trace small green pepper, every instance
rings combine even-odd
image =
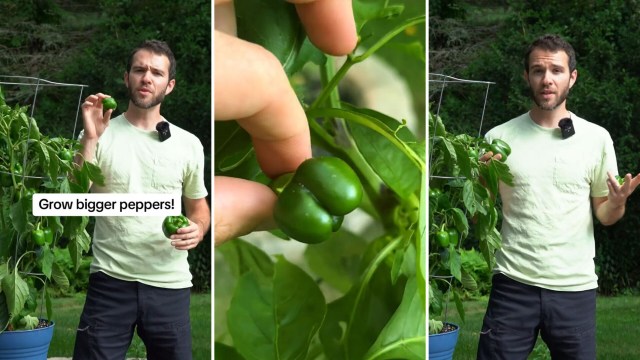
[[[173,234],[177,233],[178,229],[186,227],[190,224],[189,220],[183,214],[176,216],[169,216],[164,219],[162,226],[163,233],[168,239]]]
[[[323,242],[329,238],[333,232],[337,231],[340,227],[344,216],[358,207],[362,199],[363,193],[362,186],[357,175],[346,162],[336,157],[317,157],[305,160],[298,168],[293,175],[287,174],[274,180],[271,187],[279,196],[274,209],[274,218],[277,225],[285,234],[294,239],[305,243],[312,244]]]
[[[49,228],[45,228],[43,229],[44,239],[46,244],[50,244],[53,242],[54,236],[53,230]]]
[[[459,240],[459,235],[458,231],[454,228],[451,228],[447,230],[447,231],[449,239],[449,243],[454,245],[455,246],[458,244]]]
[[[74,155],[72,151],[68,149],[62,149],[58,152],[58,156],[61,160],[66,161],[70,161],[73,159]]]
[[[31,237],[32,239],[37,245],[42,246],[45,244],[45,235],[43,230],[38,227],[31,232]]]
[[[102,101],[103,106],[105,110],[109,110],[116,109],[117,107],[117,102],[111,97],[107,98],[104,98]]]
[[[444,248],[448,247],[450,243],[449,234],[447,230],[443,229],[440,229],[436,234],[436,240],[439,245]]]

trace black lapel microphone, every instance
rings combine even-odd
[[[575,130],[571,119],[569,118],[564,118],[560,120],[558,124],[561,130],[561,134],[563,139],[567,139],[575,134]]]
[[[159,137],[159,141],[162,142],[166,140],[171,137],[171,135],[169,127],[169,123],[166,121],[161,121],[163,122],[159,122],[156,126],[156,130],[158,131]]]

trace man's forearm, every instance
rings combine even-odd
[[[624,216],[626,207],[625,208],[625,203],[619,204],[615,204],[610,200],[605,200],[596,210],[596,217],[602,224],[606,226],[615,224],[619,220]]]

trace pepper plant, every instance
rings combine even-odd
[[[63,288],[70,286],[63,265],[58,263],[54,254],[54,249],[67,249],[77,272],[84,254],[89,250],[91,238],[86,229],[88,217],[35,217],[32,212],[32,196],[36,193],[87,193],[91,182],[102,183],[103,178],[99,168],[87,161],[80,167],[73,165],[72,157],[79,149],[79,141],[62,137],[50,137],[40,133],[36,120],[27,114],[28,106],[8,105],[0,88],[0,303],[0,331],[24,329],[46,326],[53,317],[50,291],[54,285]]]
[[[337,232],[329,234],[328,227],[305,246],[303,264],[296,263],[282,255],[272,256],[243,239],[234,239],[216,248],[215,357],[227,359],[263,360],[276,359],[424,359],[426,352],[426,147],[424,139],[407,127],[405,121],[369,108],[360,108],[341,99],[338,86],[352,67],[366,60],[383,47],[397,45],[396,49],[413,50],[416,57],[407,57],[424,68],[424,38],[409,44],[394,44],[397,35],[416,32],[417,27],[424,29],[425,14],[400,20],[404,5],[391,5],[385,0],[352,1],[360,40],[359,45],[338,69],[332,59],[313,47],[306,37],[293,6],[285,2],[249,0],[236,3],[239,37],[264,46],[276,55],[291,78],[301,75],[300,69],[319,73],[321,88],[316,97],[299,92],[310,126],[314,157],[338,157],[352,169],[362,186],[362,201],[355,197],[359,210],[369,215],[381,229],[359,235],[343,225]],[[259,170],[249,136],[234,122],[215,122],[215,173],[258,181],[268,185],[271,181]],[[340,180],[332,184],[334,171],[322,171],[313,176],[316,181],[342,187]],[[365,24],[374,21],[389,22],[388,31],[365,31]],[[277,209],[280,215],[286,223],[286,209]],[[273,233],[293,242],[281,230]],[[289,212],[296,212],[297,204],[290,203]]]
[[[474,249],[481,252],[488,266],[492,268],[495,261],[494,254],[501,244],[501,237],[497,227],[499,216],[497,198],[499,183],[502,182],[508,186],[512,185],[513,178],[507,165],[499,161],[480,162],[478,156],[487,151],[500,150],[506,154],[507,144],[502,142],[499,149],[496,144],[489,144],[482,138],[478,138],[465,134],[448,133],[440,116],[429,113],[429,174],[429,254],[428,258],[429,272],[429,333],[438,333],[442,331],[447,312],[448,300],[453,300],[461,318],[464,322],[464,309],[462,305],[462,290],[473,290],[477,289],[477,282],[472,271],[464,266],[461,256],[463,249]]]

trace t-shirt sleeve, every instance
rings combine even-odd
[[[205,184],[204,176],[205,164],[204,153],[203,148],[200,142],[198,142],[198,146],[193,146],[193,156],[190,157],[191,161],[189,161],[187,172],[186,171],[183,187],[183,196],[184,196],[190,199],[198,199],[206,197],[208,194]]]
[[[618,173],[616,156],[613,141],[607,131],[602,148],[602,157],[598,168],[596,169],[594,178],[591,187],[591,197],[603,197],[608,195],[607,177],[608,177],[607,171],[617,176]]]

